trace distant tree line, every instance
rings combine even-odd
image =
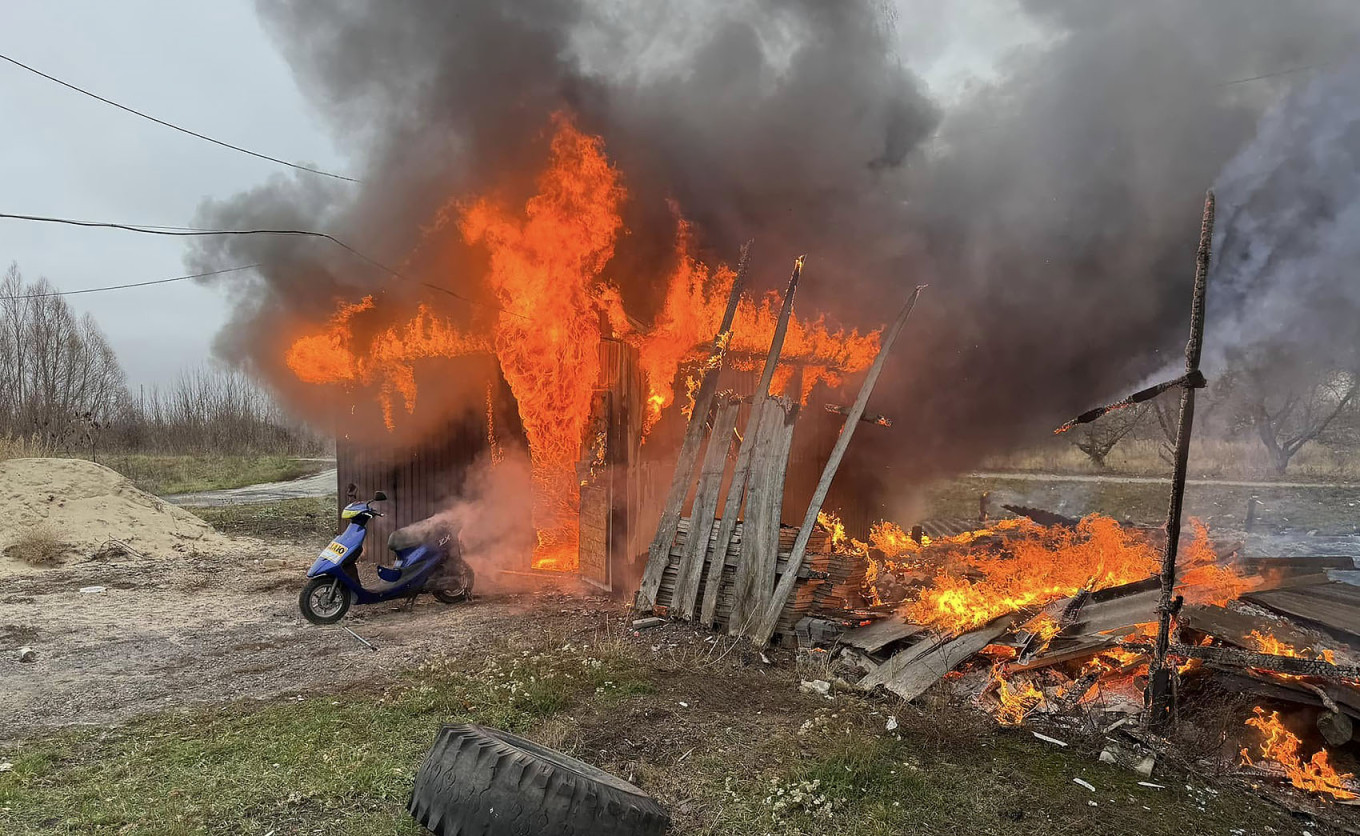
[[[323,450],[327,440],[288,415],[265,389],[241,372],[204,368],[184,373],[173,385],[130,392],[116,354],[91,316],[77,317],[66,301],[46,279],[26,283],[16,265],[11,265],[0,280],[0,437],[25,439],[36,449],[81,454],[103,451],[170,453],[246,454],[251,453],[306,454]]]

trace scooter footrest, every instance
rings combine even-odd
[[[377,573],[380,579],[389,582],[393,582],[397,580],[401,577],[402,573],[400,569],[378,566]]]

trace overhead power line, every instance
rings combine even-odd
[[[55,77],[0,53],[0,59],[38,76],[106,104],[168,128],[240,153],[299,170],[348,182],[361,182],[356,179],[289,161],[261,153],[208,136],[161,119],[104,97],[76,85]]]
[[[4,219],[75,226],[85,228],[97,228],[112,229],[143,234],[176,237],[238,236],[268,235],[312,237],[329,241],[366,263],[394,277],[415,282],[427,288],[444,293],[471,305],[485,308],[523,319],[529,318],[498,306],[470,298],[445,287],[413,278],[372,258],[330,234],[311,230],[268,228],[230,230],[180,227],[139,225],[9,213],[0,213],[0,219]]]
[[[15,296],[0,297],[0,301],[12,301],[69,296],[166,284],[242,271],[257,268],[260,264],[252,264],[218,270],[163,279],[66,291],[56,291]]]

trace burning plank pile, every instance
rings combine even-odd
[[[867,596],[883,616],[865,619],[839,637],[841,657],[866,673],[858,685],[913,700],[944,679],[1009,726],[1038,714],[1084,713],[1104,728],[1144,712],[1160,591],[1157,573],[1160,531],[1126,528],[1107,518],[1092,516],[1070,525],[1041,526],[1027,519],[1003,520],[987,528],[935,541],[916,542],[891,525],[876,526],[871,544],[852,543],[849,548],[869,555],[872,565]],[[1328,580],[1327,568],[1354,568],[1351,559],[1238,559],[1234,549],[1215,548],[1199,525],[1183,555],[1171,656],[1179,660],[1179,689],[1188,694],[1210,686],[1317,713],[1317,734],[1334,747],[1349,745],[1360,707],[1360,588]],[[1278,713],[1258,707],[1248,720],[1242,762],[1339,802],[1358,798],[1353,778],[1334,769],[1325,748],[1304,760],[1302,739],[1283,724]]]

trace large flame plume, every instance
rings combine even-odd
[[[356,319],[380,307],[371,295],[356,303],[342,302],[329,321],[296,339],[286,352],[286,363],[299,380],[311,384],[374,389],[388,429],[398,428],[401,409],[412,415],[418,403],[415,361],[493,352],[517,404],[528,443],[534,486],[534,522],[539,542],[533,560],[534,568],[572,570],[577,566],[579,484],[576,469],[599,369],[599,347],[606,330],[636,346],[649,391],[643,429],[648,431],[676,400],[676,383],[707,358],[736,274],[727,265],[710,268],[695,257],[690,226],[680,218],[675,243],[676,265],[665,278],[665,300],[652,328],[641,327],[627,314],[621,290],[605,275],[624,227],[620,210],[628,197],[621,175],[606,156],[602,139],[582,132],[566,114],[556,114],[547,165],[536,179],[536,194],[519,208],[485,197],[468,202],[455,197],[443,207],[425,234],[426,243],[455,231],[464,245],[485,250],[489,264],[480,282],[496,301],[495,321],[465,333],[426,304],[369,338],[359,336]],[[865,370],[878,350],[879,334],[836,329],[821,317],[802,319],[792,318],[772,391],[807,397],[818,382],[837,387],[846,375]],[[774,293],[760,299],[741,299],[728,351],[731,364],[739,370],[759,369],[775,329],[780,300]]]

